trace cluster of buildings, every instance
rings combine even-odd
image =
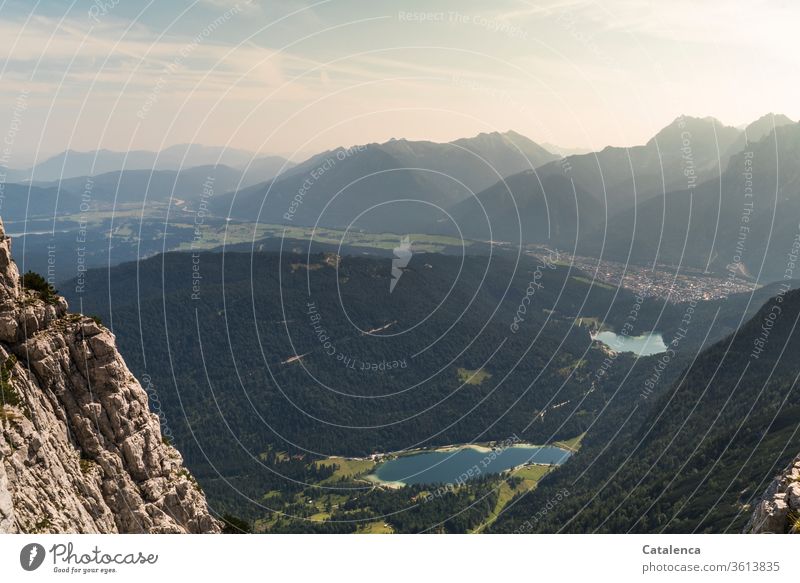
[[[597,283],[623,287],[642,297],[658,297],[676,303],[700,300],[711,300],[726,297],[731,294],[749,292],[757,286],[753,283],[741,278],[724,277],[685,267],[659,265],[654,269],[648,266],[628,264],[588,257],[574,256],[559,250],[562,263],[569,264],[595,278]]]

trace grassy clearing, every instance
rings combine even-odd
[[[462,368],[458,368],[457,371],[458,377],[460,382],[471,385],[481,385],[485,379],[491,378],[492,375],[484,369],[471,370]]]
[[[574,452],[578,451],[580,449],[581,443],[586,434],[585,432],[581,434],[568,440],[555,442],[553,444],[554,446],[569,450],[569,451]]]
[[[294,272],[303,269],[307,271],[315,271],[321,269],[324,265],[320,263],[312,263],[308,264],[304,263],[291,263],[290,266],[292,272]]]
[[[327,520],[330,519],[331,515],[330,513],[323,511],[310,515],[309,519],[312,521],[322,522]]]
[[[513,472],[513,476],[521,478],[526,482],[539,483],[537,482],[552,470],[551,466],[541,465],[530,465],[518,469]]]
[[[324,481],[335,481],[341,478],[351,478],[365,474],[369,472],[374,468],[376,464],[373,460],[365,459],[353,459],[338,457],[333,457],[315,462],[318,466],[325,467],[335,465],[337,467],[332,476]]]
[[[393,534],[393,529],[389,525],[381,521],[374,522],[370,522],[358,527],[356,534]]]
[[[609,284],[600,281],[596,279],[594,280],[580,276],[571,276],[571,278],[577,282],[586,284],[592,286],[598,287],[611,290],[615,289],[615,287]]]
[[[504,478],[498,486],[498,499],[492,512],[486,520],[471,532],[476,533],[480,533],[495,521],[508,503],[516,496],[533,490],[544,476],[552,470],[552,466],[538,465],[529,465],[517,469],[511,472],[511,476],[521,478],[522,482],[515,487],[517,488],[512,488]]]
[[[577,377],[582,370],[586,367],[587,363],[586,359],[579,359],[571,364],[567,366],[561,368],[557,370],[557,373],[565,378],[571,375]]]
[[[580,317],[575,319],[576,325],[584,327],[588,327],[592,330],[599,331],[613,331],[613,329],[603,322],[600,318],[596,317]]]
[[[225,244],[248,243],[266,238],[284,236],[289,239],[308,240],[313,236],[315,242],[338,245],[342,242],[346,245],[390,250],[398,245],[399,235],[391,233],[366,233],[351,231],[345,232],[340,230],[324,228],[315,231],[311,228],[279,225],[231,222],[222,226],[207,225],[203,230],[201,240],[182,242],[177,249],[211,249]],[[419,251],[438,252],[449,246],[461,247],[462,240],[451,237],[422,234],[413,234],[409,236],[415,249]],[[465,245],[470,246],[472,242],[466,241]]]

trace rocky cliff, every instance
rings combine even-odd
[[[798,456],[781,475],[775,478],[768,488],[763,497],[755,507],[750,521],[745,531],[749,533],[800,533],[800,456]]]
[[[113,334],[90,318],[68,312],[66,301],[41,285],[21,284],[19,271],[10,254],[11,243],[0,222],[0,472],[0,532],[84,533],[95,532],[154,533],[219,532],[219,524],[210,514],[200,487],[182,464],[181,455],[162,439],[158,417],[149,411],[147,395],[127,367],[116,348]]]

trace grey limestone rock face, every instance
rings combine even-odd
[[[210,514],[203,492],[185,467],[177,450],[163,441],[157,416],[150,412],[146,393],[131,373],[116,348],[112,332],[87,317],[69,313],[64,298],[42,298],[38,292],[21,288],[19,272],[11,256],[11,243],[0,222],[0,367],[2,391],[0,402],[0,533],[217,533],[221,525]]]
[[[753,513],[745,531],[749,533],[772,533],[776,534],[791,533],[798,533],[800,522],[800,456],[797,456],[789,465],[782,474],[775,478],[755,507]]]

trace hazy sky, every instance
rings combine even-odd
[[[298,157],[330,147],[402,137],[443,141],[487,131],[514,129],[537,141],[594,148],[642,143],[680,114],[713,115],[729,125],[742,125],[772,110],[800,118],[800,55],[796,42],[800,5],[790,1],[578,1],[352,0],[294,1],[163,0],[31,1],[3,1],[0,10],[1,82],[0,138],[11,166],[20,166],[63,149],[155,149],[182,142],[225,145]]]

